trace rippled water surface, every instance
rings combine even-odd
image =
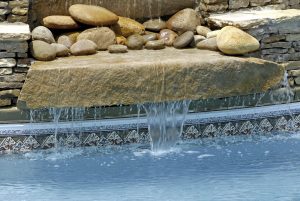
[[[239,200],[254,201],[300,201],[300,134],[279,134],[281,135],[265,136],[231,137],[211,139],[180,144],[171,153],[158,153],[154,154],[140,147],[125,147],[97,148],[63,150],[40,151],[40,152],[0,156],[0,200],[11,201],[58,201],[62,200],[83,201],[126,201],[151,201],[198,201],[223,200],[234,201]]]

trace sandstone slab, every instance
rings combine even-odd
[[[130,51],[126,54],[111,54],[107,52],[101,52],[95,55],[90,56],[58,58],[57,60],[50,62],[37,62],[33,64],[28,73],[27,79],[20,95],[19,101],[30,108],[59,107],[85,107],[111,105],[130,104],[149,102],[156,102],[189,99],[193,100],[251,94],[265,91],[279,84],[283,78],[284,72],[284,67],[275,63],[254,58],[249,58],[227,57],[215,52],[193,49],[178,50],[173,48],[167,48],[159,51],[152,50]]]
[[[7,40],[12,41],[10,40],[17,41],[26,41],[30,39],[31,38],[31,34],[30,30],[29,25],[21,23],[17,24],[16,23],[12,24],[8,23],[1,23],[0,26],[0,40]]]
[[[287,22],[294,22],[300,20],[300,14],[299,10],[295,9],[281,10],[270,10],[264,9],[266,10],[259,10],[243,11],[231,12],[223,14],[213,14],[208,18],[208,22],[211,26],[221,28],[227,26],[232,26],[246,30],[251,28],[255,28],[264,25],[269,25],[282,23]]]

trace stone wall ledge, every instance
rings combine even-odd
[[[224,56],[217,52],[193,49],[178,50],[171,48],[158,51],[151,50],[131,51],[126,54],[110,54],[106,52],[100,52],[96,55],[88,56],[61,58],[51,62],[36,62],[30,69],[19,99],[19,106],[25,106],[33,109],[49,107],[83,107],[137,104],[147,102],[157,102],[189,99],[193,100],[235,96],[263,92],[278,85],[282,80],[284,73],[284,67],[275,63],[254,58],[244,58]]]

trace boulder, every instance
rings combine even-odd
[[[173,44],[174,47],[179,49],[182,48],[186,47],[193,41],[194,37],[194,33],[192,31],[188,31],[184,33],[183,34],[176,38]]]
[[[145,44],[145,48],[151,50],[160,50],[165,48],[165,45],[163,40],[152,40],[154,41],[149,41]]]
[[[47,27],[47,28],[56,29],[75,29],[79,28],[79,24],[71,17],[69,16],[65,16],[56,15],[52,16],[49,16],[44,18],[43,21],[43,25]]]
[[[130,35],[139,34],[144,34],[145,30],[145,28],[143,25],[136,21],[132,19],[124,17],[119,17],[119,20],[117,24],[113,26],[112,27],[113,31],[118,35],[121,35],[125,37],[129,37]]]
[[[176,33],[173,31],[168,29],[164,29],[160,31],[159,35],[159,39],[165,40],[164,41],[165,45],[168,46],[173,46],[173,44],[175,40],[178,36],[177,33]]]
[[[56,43],[52,43],[51,46],[55,48],[56,52],[56,56],[59,57],[64,57],[69,56],[70,50],[64,45]]]
[[[98,50],[107,50],[108,46],[109,46],[116,43],[116,36],[114,32],[110,29],[107,27],[101,27],[99,28],[94,28],[88,29],[79,34],[77,38],[78,42],[79,40],[83,40],[85,39],[93,41],[97,46],[98,48]]]
[[[167,22],[167,28],[172,30],[178,32],[182,33],[188,31],[195,31],[197,26],[200,25],[201,19],[201,18],[195,10],[187,8],[178,12],[170,18]]]
[[[54,43],[55,43],[55,40],[53,35],[51,31],[46,27],[42,26],[37,26],[39,27],[34,28],[32,32],[32,40],[39,40],[49,43],[49,44]]]
[[[230,26],[225,26],[218,35],[217,38],[217,45],[219,49],[220,50],[224,53],[230,55],[240,55],[248,53],[253,52],[259,49],[260,47],[259,41],[252,36],[245,32],[237,28]]]
[[[138,50],[143,49],[143,46],[145,42],[143,37],[140,35],[134,34],[136,35],[132,35],[127,38],[127,44],[126,44],[128,48],[134,50]]]
[[[196,47],[199,49],[204,49],[214,51],[218,51],[218,49],[216,37],[212,38],[210,38],[202,41],[197,44]]]
[[[39,40],[36,40],[31,42],[31,53],[34,58],[41,61],[50,61],[55,59],[56,57],[56,50],[54,47],[47,43],[43,41]]]
[[[143,23],[143,24],[146,29],[146,30],[155,31],[153,32],[158,32],[163,29],[166,29],[167,28],[166,23],[164,20],[158,19],[151,19],[147,21]]]
[[[79,40],[74,44],[72,45],[70,50],[73,55],[79,56],[84,55],[88,55],[95,54],[97,51],[97,46],[93,41],[87,40]]]
[[[71,6],[70,5],[69,11],[70,15],[77,21],[84,24],[88,25],[97,26],[105,26],[112,25],[117,23],[119,19],[117,15],[110,11],[105,8],[98,6],[80,4],[76,4]]]
[[[127,53],[128,51],[128,50],[127,46],[123,45],[111,45],[108,47],[109,53]]]

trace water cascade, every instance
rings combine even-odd
[[[143,105],[147,115],[148,129],[149,130],[152,142],[151,143],[151,147],[153,152],[168,150],[178,142],[183,129],[183,124],[184,124],[189,107],[191,101],[187,100],[182,101],[169,102],[155,103],[148,103]]]

